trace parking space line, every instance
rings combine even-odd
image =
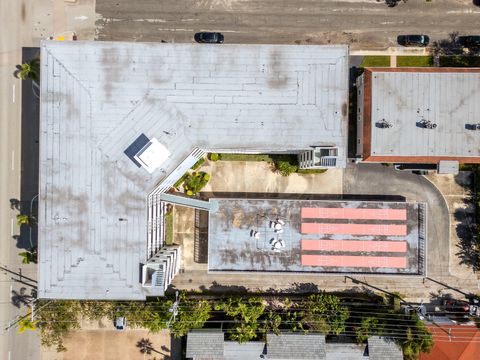
[[[11,236],[15,235],[14,234],[14,220],[15,219],[11,218]]]
[[[12,102],[15,103],[15,84],[13,84],[12,87]]]

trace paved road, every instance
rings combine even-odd
[[[21,162],[31,156],[31,161],[36,159],[35,152],[38,146],[35,142],[37,129],[34,122],[23,122],[24,127],[22,130],[22,118],[33,120],[36,114],[28,104],[22,104],[22,90],[31,96],[26,102],[36,101],[27,91],[31,90],[31,84],[14,78],[15,65],[22,63],[22,47],[39,46],[41,39],[67,31],[76,31],[81,39],[92,39],[94,32],[94,0],[80,0],[75,5],[61,0],[0,0],[0,11],[3,29],[0,33],[0,214],[0,265],[17,272],[21,269],[22,274],[36,279],[36,265],[22,265],[18,254],[29,242],[28,232],[22,231],[22,237],[16,242],[11,236],[20,234],[20,230],[16,224],[15,218],[18,211],[10,208],[10,199],[21,199],[28,202],[33,195],[37,193],[35,181],[32,177],[38,170],[35,161]],[[17,360],[40,359],[40,348],[38,336],[33,331],[18,335],[16,328],[4,333],[3,328],[18,315],[24,315],[27,309],[22,305],[18,308],[12,304],[20,293],[30,294],[31,288],[13,281],[10,275],[0,271],[0,359]]]
[[[98,40],[151,41],[191,42],[195,31],[223,31],[227,43],[281,43],[285,44],[302,43],[350,43],[353,49],[377,49],[395,45],[397,35],[401,33],[428,33],[434,40],[444,38],[452,31],[458,31],[465,34],[477,31],[480,14],[480,8],[473,5],[472,0],[437,0],[430,2],[422,0],[410,0],[407,4],[402,3],[394,8],[387,8],[383,1],[369,0],[189,0],[143,0],[139,1],[123,0],[96,0],[96,12],[100,15],[96,23]]]

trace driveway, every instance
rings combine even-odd
[[[427,203],[427,275],[433,277],[443,277],[449,275],[449,215],[447,205],[442,195],[432,183],[422,176],[396,170],[392,167],[379,164],[360,164],[355,166],[349,165],[345,171],[343,191],[344,194],[386,196],[386,200],[396,196],[404,197],[407,201],[422,202]]]

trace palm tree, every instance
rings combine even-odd
[[[20,333],[20,334],[28,330],[33,331],[34,331],[37,329],[36,325],[38,321],[34,321],[32,322],[29,314],[21,320],[19,321],[18,326],[18,333]]]
[[[26,224],[24,225],[29,225],[31,224],[31,220],[30,216],[23,214],[18,214],[16,217],[17,221],[17,225],[20,226]]]
[[[17,71],[15,72],[15,76],[23,80],[25,80],[28,78],[35,82],[38,85],[40,81],[40,60],[37,58],[34,59],[29,61],[29,62],[21,64],[22,65],[17,65]]]

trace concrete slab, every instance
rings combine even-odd
[[[271,171],[271,165],[265,162],[241,161],[220,161],[214,162],[208,161],[201,170],[211,174],[211,179],[203,191],[208,192],[246,192],[269,193],[303,193],[342,194],[343,176],[344,169],[330,169],[324,173],[320,174],[291,174],[287,178]]]

